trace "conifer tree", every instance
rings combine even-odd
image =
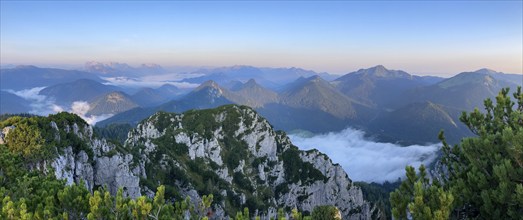
[[[509,96],[509,89],[502,89],[496,98],[496,105],[488,98],[484,103],[485,108],[483,112],[476,108],[472,113],[462,113],[460,119],[476,136],[462,139],[460,145],[450,146],[446,142],[442,131],[439,136],[443,144],[442,150],[441,167],[435,179],[442,180],[430,182],[424,180],[425,172],[420,169],[419,178],[412,167],[407,167],[407,178],[395,192],[391,193],[390,199],[393,210],[393,216],[398,219],[406,219],[409,212],[414,219],[446,219],[450,217],[458,219],[468,218],[493,219],[520,219],[523,214],[523,96],[520,86],[513,95],[515,102]]]

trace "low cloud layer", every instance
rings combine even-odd
[[[435,158],[440,144],[436,144],[427,146],[413,145],[405,147],[389,143],[381,143],[375,142],[365,139],[362,131],[348,128],[340,132],[317,135],[310,137],[305,137],[299,134],[289,135],[293,144],[304,150],[307,150],[315,148],[328,155],[334,163],[339,163],[348,174],[351,179],[355,181],[376,182],[381,183],[385,181],[394,181],[405,176],[405,166],[409,165],[417,167],[422,164],[429,165]]]
[[[71,112],[81,117],[89,124],[93,125],[100,121],[104,120],[112,116],[113,116],[113,114],[93,115],[89,115],[86,113],[90,110],[90,106],[87,102],[83,101],[76,101],[72,103],[70,112]]]
[[[61,108],[54,104],[54,100],[47,97],[38,93],[46,87],[36,87],[34,88],[16,91],[12,90],[4,90],[7,92],[11,93],[20,97],[28,101],[30,104],[31,109],[29,113],[33,114],[42,115],[46,115],[55,112],[54,109]]]
[[[143,77],[138,79],[134,78],[124,77],[103,77],[101,78],[109,82],[103,84],[124,87],[138,88],[147,87],[156,88],[161,86],[165,84],[170,84],[175,86],[179,88],[186,89],[196,88],[200,84],[193,84],[191,83],[174,81],[173,78],[170,78],[171,75],[156,75],[153,77]]]
[[[55,100],[44,95],[40,95],[39,92],[46,87],[35,87],[35,88],[17,91],[11,90],[4,90],[18,96],[30,102],[31,111],[30,109],[29,113],[33,114],[46,116],[46,115],[65,111],[70,112],[76,114],[85,120],[89,124],[93,125],[100,121],[104,120],[112,116],[112,114],[96,115],[88,115],[87,112],[89,111],[90,107],[88,103],[84,101],[79,101],[73,102],[71,106],[62,106],[55,104]]]

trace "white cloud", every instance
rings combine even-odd
[[[138,88],[145,87],[149,87],[156,88],[161,86],[165,84],[170,84],[175,86],[179,88],[186,89],[196,88],[200,84],[195,84],[184,82],[173,81],[173,79],[168,77],[171,75],[156,75],[156,77],[144,77],[140,78],[120,77],[103,77],[101,78],[109,82],[103,84],[124,87]]]
[[[86,116],[84,115],[89,111],[90,107],[90,106],[87,102],[83,101],[76,101],[72,103],[71,108],[72,113],[82,116]]]
[[[40,95],[39,92],[46,87],[36,87],[34,88],[16,91],[12,90],[4,90],[7,92],[11,93],[20,97],[30,102],[31,111],[29,113],[33,114],[42,115],[46,115],[55,112],[54,109],[53,104],[54,106],[54,100],[49,98],[44,95]]]
[[[94,125],[98,122],[106,119],[114,115],[112,114],[95,115],[91,115],[87,116],[86,114],[90,109],[90,104],[84,101],[76,101],[72,103],[71,108],[71,112],[79,116],[85,120],[88,124]]]
[[[36,88],[22,90],[18,91],[10,90],[4,90],[18,96],[30,102],[31,111],[28,113],[45,116],[51,114],[65,111],[70,112],[76,114],[85,120],[89,124],[93,125],[100,121],[101,121],[113,116],[113,114],[95,115],[91,115],[87,116],[87,112],[89,111],[90,107],[88,103],[84,101],[79,101],[73,102],[69,108],[55,104],[55,100],[44,95],[40,95],[39,92],[46,87],[34,87]]]
[[[356,181],[375,182],[394,181],[405,176],[405,166],[409,165],[417,167],[423,164],[428,165],[435,159],[440,144],[428,145],[429,146],[414,145],[403,147],[395,144],[375,142],[365,139],[362,131],[349,128],[339,132],[317,135],[310,137],[305,137],[299,134],[289,135],[292,143],[301,149],[306,150],[315,148],[328,155],[334,163],[339,163],[345,170],[351,179]]]
[[[63,107],[59,106],[60,105],[53,104],[52,106],[53,112],[59,113],[57,112],[62,112],[64,111]]]
[[[43,95],[39,95],[38,93],[46,87],[36,87],[34,88],[17,91],[11,90],[6,90],[6,91],[21,97],[27,100],[42,101],[43,101],[47,98]]]

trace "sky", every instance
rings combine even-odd
[[[322,72],[341,74],[381,64],[390,69],[400,69],[416,75],[453,75],[460,72],[487,68],[510,73],[523,73],[523,1],[322,1],[252,1],[246,2],[228,1],[183,2],[161,1],[83,1],[77,2],[55,1],[0,1],[0,64],[67,65],[83,65],[86,61],[121,62],[137,65],[143,63],[155,63],[165,66],[214,66],[247,65],[271,67],[299,67]]]

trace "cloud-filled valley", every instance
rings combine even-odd
[[[183,78],[186,76],[180,76],[180,74],[164,74],[162,75],[158,75],[146,76],[138,78],[126,77],[121,76],[119,77],[102,77],[103,80],[108,81],[104,84],[124,87],[137,88],[147,87],[156,88],[161,86],[167,84],[173,85],[179,88],[186,89],[190,89],[195,88],[200,84],[195,84],[184,82],[176,81]]]
[[[291,142],[302,150],[317,149],[326,154],[332,159],[334,163],[339,163],[345,170],[353,181],[375,182],[394,181],[405,176],[405,165],[417,167],[422,164],[429,165],[437,156],[438,144],[424,146],[418,145],[414,145],[403,147],[395,144],[374,142],[364,137],[364,132],[350,128],[337,132],[333,132],[325,134],[321,134],[308,137],[298,134],[289,135]]]
[[[100,121],[104,120],[114,115],[111,114],[95,115],[89,115],[87,112],[89,111],[90,107],[89,103],[80,100],[72,103],[71,106],[63,106],[56,104],[54,99],[38,93],[46,87],[36,87],[34,88],[21,90],[17,91],[13,90],[5,90],[5,91],[18,96],[26,100],[30,103],[30,109],[29,113],[37,115],[47,116],[48,114],[52,114],[65,111],[77,114],[79,116],[85,120],[89,124],[93,125]]]

